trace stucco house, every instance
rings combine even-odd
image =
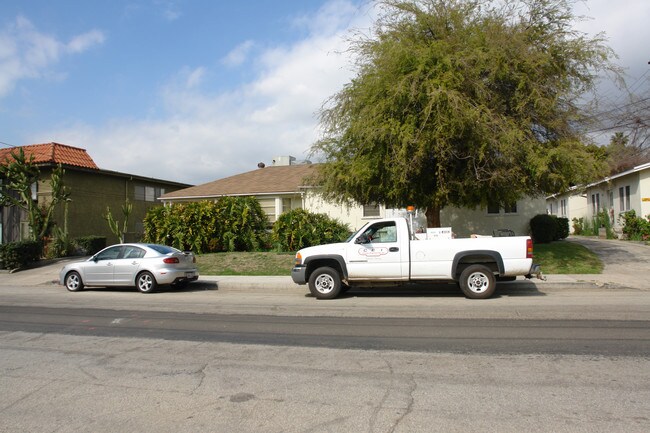
[[[257,169],[204,184],[164,194],[160,199],[165,205],[191,201],[215,200],[223,196],[253,196],[258,200],[272,224],[277,216],[291,209],[302,208],[314,213],[323,213],[344,223],[352,230],[359,228],[369,220],[395,216],[405,216],[407,211],[398,209],[387,209],[381,205],[371,203],[348,206],[335,204],[324,201],[316,192],[315,188],[308,183],[319,164],[299,163],[291,156],[275,157],[271,166],[259,164]],[[529,228],[528,223],[534,215],[545,212],[545,202],[543,197],[538,199],[523,200],[508,207],[491,206],[487,209],[470,210],[450,207],[443,210],[441,217],[442,225],[452,227],[457,236],[466,237],[476,233],[490,235],[495,231],[501,229],[509,229],[520,235],[528,234]],[[426,219],[423,212],[416,212],[415,219],[415,229],[426,229]]]
[[[609,217],[613,230],[620,235],[622,231],[622,221],[620,217],[622,213],[632,210],[640,217],[646,217],[650,215],[650,163],[645,163],[624,172],[610,176],[581,188],[575,188],[570,191],[552,196],[547,198],[547,209],[549,213],[554,215],[565,216],[571,220],[582,218],[591,222],[599,212],[606,212]]]
[[[101,169],[96,164],[85,149],[56,143],[21,146],[27,158],[33,156],[33,161],[40,169],[40,180],[32,187],[32,199],[42,204],[50,200],[51,194],[49,181],[52,172],[60,163],[65,171],[63,182],[70,192],[70,201],[68,205],[68,233],[71,238],[93,235],[106,237],[109,244],[117,242],[117,238],[111,232],[103,216],[109,206],[114,217],[119,221],[123,220],[121,208],[127,199],[134,205],[130,216],[126,241],[138,241],[143,233],[143,219],[149,207],[161,205],[157,198],[165,193],[188,187],[187,184]],[[29,227],[25,213],[22,209],[0,206],[0,244],[29,238]],[[0,148],[0,164],[5,163],[18,148]],[[54,214],[54,219],[59,226],[63,227],[64,221],[63,205],[59,205]]]

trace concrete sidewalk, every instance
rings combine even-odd
[[[517,285],[544,290],[544,288],[584,288],[595,287],[626,288],[650,290],[650,246],[634,242],[577,237],[572,237],[567,240],[583,245],[596,253],[605,265],[603,273],[596,275],[546,275],[547,281],[518,279],[518,281],[499,284]],[[292,282],[288,269],[287,276],[213,276],[201,275],[199,281],[216,282],[220,289],[245,290],[294,290],[299,287]],[[28,286],[57,283],[59,271],[65,263],[81,260],[78,257],[44,262],[40,266],[11,273],[0,271],[0,286]]]

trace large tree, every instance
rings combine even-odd
[[[508,204],[524,196],[556,192],[594,177],[603,166],[589,149],[578,127],[586,114],[579,104],[583,95],[592,91],[599,71],[617,71],[609,59],[614,55],[600,37],[591,38],[573,29],[572,0],[505,0],[493,2],[465,0],[385,0],[377,3],[381,12],[371,33],[352,36],[350,47],[356,58],[357,75],[326,103],[320,114],[323,136],[311,149],[325,160],[317,180],[325,197],[339,201],[374,202],[393,207],[412,205],[426,209],[429,226],[439,226],[440,210],[448,205],[467,207],[485,206],[489,203]]]

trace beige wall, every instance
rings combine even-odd
[[[529,235],[530,230],[529,223],[531,218],[538,214],[546,213],[546,199],[541,197],[517,201],[517,212],[513,214],[504,214],[502,209],[499,214],[488,214],[486,209],[477,208],[471,209],[448,207],[441,212],[441,226],[446,227],[451,227],[454,233],[458,237],[468,237],[473,234],[484,235],[492,235],[494,230],[503,229],[513,230],[517,236]]]
[[[351,231],[355,231],[363,226],[369,221],[379,218],[385,217],[385,209],[380,206],[380,216],[375,218],[368,218],[363,216],[363,207],[359,205],[349,206],[341,206],[323,201],[318,195],[311,193],[305,193],[303,197],[304,209],[310,212],[317,213],[323,213],[347,225]]]

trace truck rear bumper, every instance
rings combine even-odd
[[[532,279],[534,275],[536,278],[541,280],[546,281],[546,277],[542,274],[541,268],[539,264],[533,264],[529,272],[525,277],[525,278],[530,279]]]
[[[292,268],[291,276],[293,281],[297,284],[304,285],[307,283],[306,278],[306,270],[307,270],[306,266],[299,265]]]

